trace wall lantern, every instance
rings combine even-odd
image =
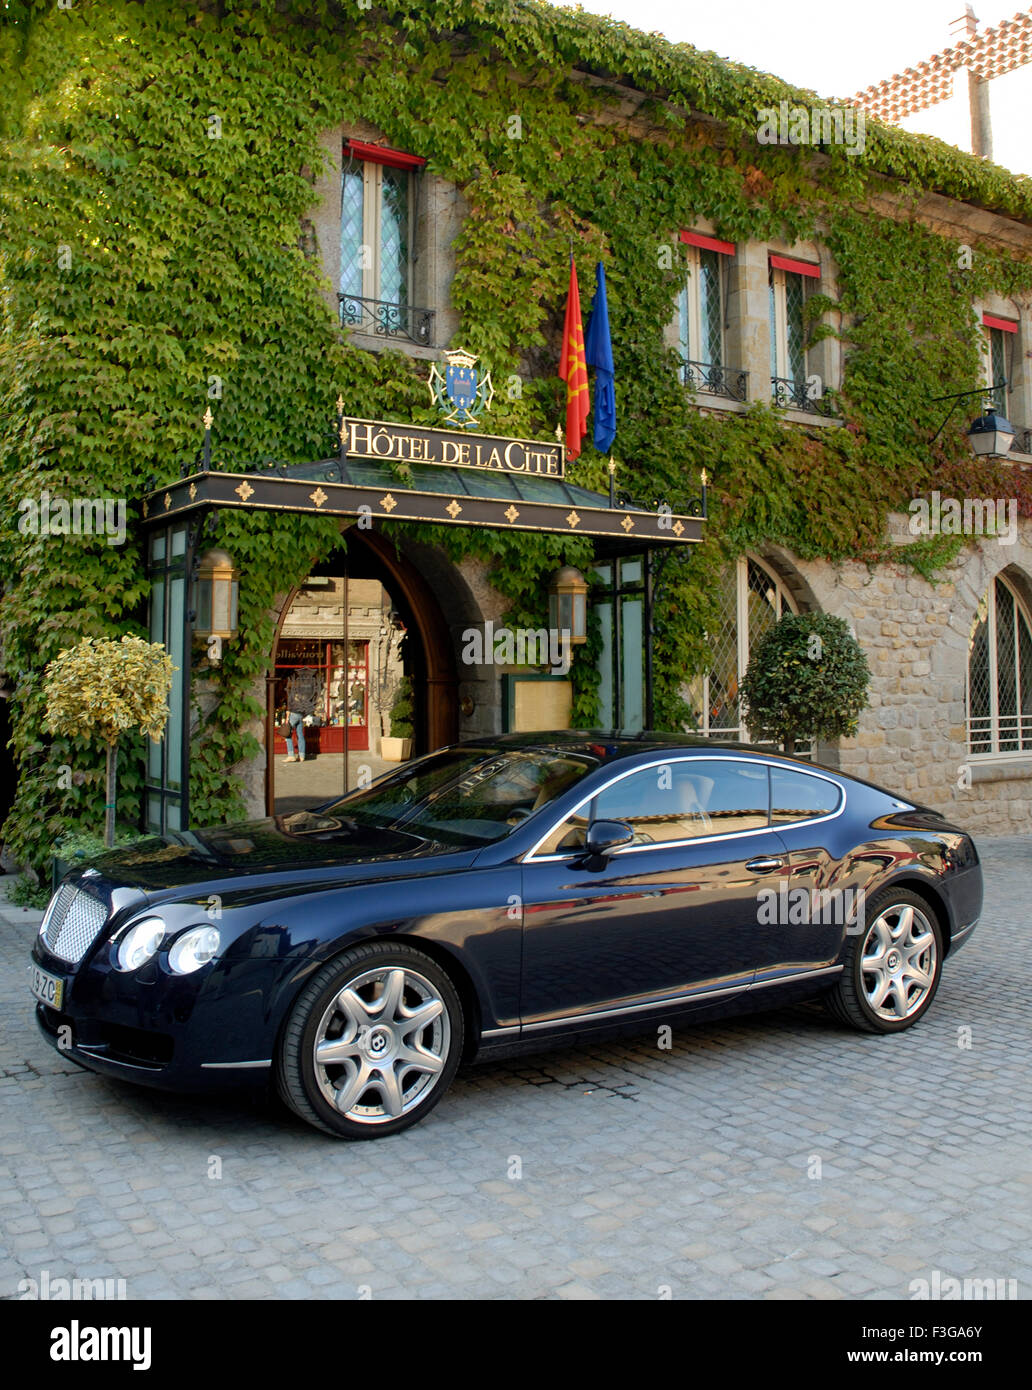
[[[1005,456],[1009,451],[1015,436],[1014,428],[1002,414],[998,414],[991,405],[983,405],[983,413],[971,423],[966,434],[973,453],[979,457]],[[978,395],[987,397],[1007,387],[1006,379],[996,383],[994,387],[983,387],[972,391],[932,398],[933,402],[951,401],[950,410],[932,439],[932,444],[939,438],[952,415],[958,401]]]
[[[565,566],[552,577],[549,586],[549,626],[551,630],[569,631],[571,644],[585,643],[587,635],[587,598],[589,586],[581,572],[572,566]]]
[[[968,440],[975,454],[979,456],[1006,455],[1009,450],[1016,435],[1013,427],[1007,419],[990,408],[982,415],[973,421],[968,431]]]
[[[196,613],[194,635],[202,639],[216,636],[222,639],[231,639],[237,634],[238,608],[238,587],[239,573],[229,555],[221,549],[213,549],[205,554],[199,563],[197,578]]]

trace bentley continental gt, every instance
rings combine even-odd
[[[714,1018],[820,997],[840,1024],[886,1035],[912,1027],[932,1005],[945,961],[969,939],[982,909],[982,873],[973,840],[936,812],[860,780],[761,748],[682,736],[564,731],[483,738],[434,751],[316,810],[145,840],[66,876],[51,899],[32,952],[30,975],[39,1028],[65,1056],[103,1075],[181,1091],[257,1083],[273,1086],[298,1116],[330,1135],[357,1140],[390,1135],[423,1119],[444,1095],[459,1065],[600,1035]]]

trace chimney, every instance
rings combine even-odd
[[[971,130],[971,147],[974,154],[992,159],[992,138],[988,81],[980,79],[965,63],[964,70],[967,81]],[[967,3],[963,16],[951,22],[950,27],[951,39],[954,45],[964,42],[970,43],[976,38],[978,22],[971,4]]]
[[[974,14],[972,5],[968,3],[965,8],[965,14],[959,18],[950,22],[950,35],[954,43],[966,39],[974,38],[977,30],[978,20]]]

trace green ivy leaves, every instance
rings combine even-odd
[[[15,77],[0,90],[0,280],[0,504],[8,515],[39,492],[140,499],[148,475],[170,480],[197,452],[205,406],[213,404],[217,462],[310,461],[333,452],[333,403],[340,392],[351,415],[407,420],[426,415],[425,362],[350,348],[323,297],[319,267],[299,246],[326,130],[365,121],[395,145],[420,152],[465,202],[451,294],[466,345],[494,372],[497,430],[550,439],[564,409],[556,369],[571,242],[587,311],[594,260],[606,261],[617,373],[619,485],[633,496],[683,509],[710,473],[710,523],[704,544],[664,565],[654,656],[658,723],[675,728],[685,719],[682,682],[706,664],[718,573],[741,551],[777,542],[803,557],[885,556],[885,516],[924,488],[1030,501],[1023,480],[968,458],[952,425],[933,451],[928,444],[939,422],[930,397],[973,386],[978,368],[972,299],[1029,287],[1030,269],[979,249],[971,272],[957,272],[956,244],[912,222],[875,217],[863,204],[890,177],[901,196],[930,187],[1018,217],[1032,214],[1028,183],[946,147],[869,122],[863,155],[825,159],[755,143],[756,107],[810,97],[754,71],[593,16],[528,0],[414,0],[366,11],[287,0],[158,5],[78,0],[70,11],[26,3],[0,26],[0,64]],[[765,406],[731,418],[703,417],[681,387],[663,340],[681,269],[659,270],[655,250],[698,216],[731,240],[822,238],[839,265],[848,429],[789,429]],[[13,746],[22,776],[6,835],[17,853],[40,865],[58,829],[97,822],[104,795],[96,756],[70,735],[43,746],[40,675],[47,661],[80,638],[142,634],[148,588],[138,532],[117,548],[99,538],[30,536],[0,531],[1,627],[5,666],[18,682]],[[240,565],[240,638],[228,645],[198,718],[190,786],[195,820],[216,820],[243,808],[238,768],[259,750],[275,607],[339,541],[331,519],[223,513],[217,537]],[[398,532],[488,562],[515,625],[542,625],[548,574],[566,561],[590,572],[592,547],[582,540],[421,527]],[[573,665],[575,723],[595,723],[597,622]],[[625,128],[620,102],[595,77],[639,89],[658,135],[643,141]],[[120,816],[135,819],[143,773],[126,748],[119,793]],[[953,551],[919,543],[894,555],[930,575]],[[604,492],[606,463],[587,447],[571,479]],[[82,775],[62,789],[54,772],[68,763]],[[688,119],[688,110],[709,112],[720,127]]]

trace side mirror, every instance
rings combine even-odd
[[[612,820],[596,820],[589,825],[586,832],[584,849],[590,855],[604,857],[612,849],[631,842],[635,836],[631,826],[624,822]]]

